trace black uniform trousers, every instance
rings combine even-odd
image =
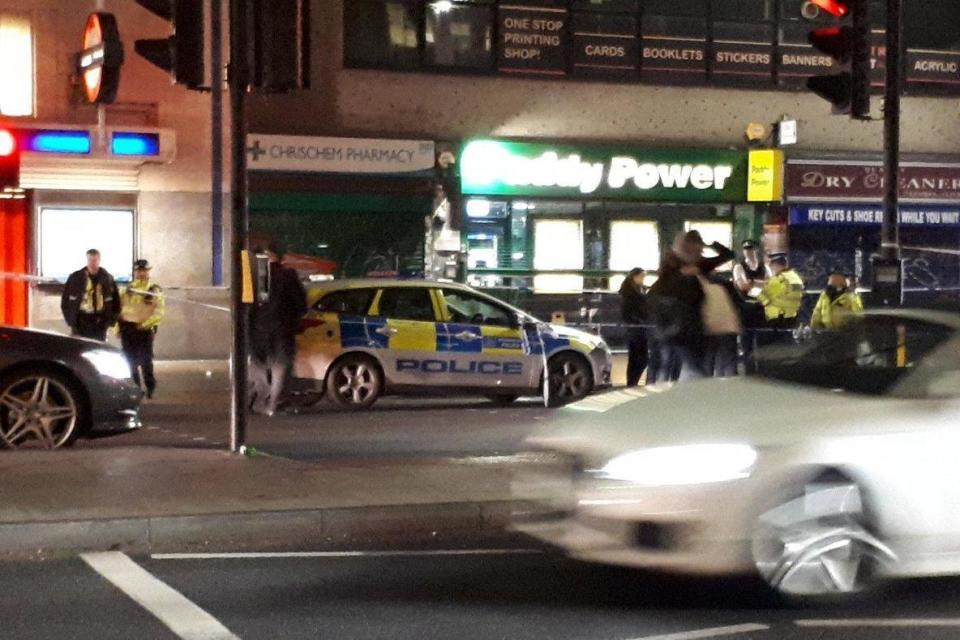
[[[628,331],[628,356],[627,379],[627,386],[637,386],[648,363],[648,348],[647,333],[645,328],[635,327],[631,327]]]
[[[155,329],[140,330],[135,323],[120,322],[120,333],[122,348],[128,359],[133,373],[133,378],[137,385],[141,385],[141,370],[142,372],[142,382],[146,389],[148,396],[152,395],[156,387],[156,381],[154,373],[154,343]]]
[[[77,315],[76,322],[73,328],[73,335],[100,341],[106,341],[106,335],[108,328],[106,319],[102,314],[88,313],[81,312]]]

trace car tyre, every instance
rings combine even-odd
[[[896,554],[874,534],[862,489],[853,481],[838,473],[830,472],[804,484],[801,490],[786,494],[758,518],[752,535],[751,551],[756,570],[768,585],[788,601],[798,603],[845,600],[874,586],[881,569],[897,561]]]
[[[81,431],[87,411],[87,402],[85,396],[77,383],[65,373],[41,367],[16,370],[0,378],[0,447],[13,449],[35,445],[50,449],[67,447],[73,444]]]
[[[326,395],[333,404],[343,409],[352,410],[364,410],[374,404],[381,394],[383,386],[383,375],[377,362],[371,357],[359,354],[348,354],[335,362],[327,376]]]
[[[592,391],[594,383],[591,367],[584,357],[574,353],[565,352],[552,356],[548,362],[549,402],[550,406],[560,406],[577,401],[585,397]]]

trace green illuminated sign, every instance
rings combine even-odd
[[[535,197],[589,197],[620,200],[705,203],[718,202],[747,202],[748,153],[735,151],[662,150],[643,150],[608,147],[575,148],[571,146],[508,142],[489,140],[475,140],[466,143],[461,152],[461,185],[463,194],[472,195]]]

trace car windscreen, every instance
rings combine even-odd
[[[954,335],[955,331],[947,326],[915,319],[880,315],[868,315],[855,320],[840,329],[816,333],[796,343],[787,345],[779,344],[759,351],[756,357],[756,370],[761,376],[782,381],[868,395],[885,395],[910,374],[927,355]]]

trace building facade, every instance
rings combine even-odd
[[[350,0],[313,1],[313,90],[302,93],[255,98],[250,130],[266,133],[432,140],[456,150],[459,172],[467,170],[459,156],[475,141],[534,145],[540,153],[557,147],[581,156],[600,147],[653,153],[657,163],[673,166],[687,153],[747,152],[744,130],[751,121],[768,125],[787,118],[798,122],[799,143],[786,149],[787,156],[877,161],[882,150],[882,124],[829,115],[829,104],[805,90],[806,77],[831,71],[832,62],[805,43],[808,30],[831,22],[804,0]],[[453,217],[465,249],[468,279],[476,284],[523,286],[548,293],[558,289],[610,290],[612,273],[636,265],[654,269],[676,231],[693,228],[730,243],[767,233],[770,242],[789,246],[790,216],[785,206],[753,205],[746,200],[684,202],[666,197],[640,197],[630,200],[599,194],[558,197],[548,189],[518,189],[508,198],[468,187],[468,176],[460,175],[463,192]],[[902,149],[906,158],[947,166],[956,161],[960,130],[953,101],[960,88],[960,53],[955,36],[941,33],[935,40],[914,25],[943,3],[908,3]],[[885,60],[882,2],[872,7],[874,113],[879,119]],[[569,270],[568,277],[542,271]]]
[[[227,299],[214,280],[216,250],[211,197],[211,101],[209,93],[192,92],[171,83],[169,76],[135,54],[132,43],[139,38],[163,38],[170,34],[167,24],[134,3],[123,0],[88,1],[36,0],[1,0],[0,5],[0,41],[8,62],[0,73],[6,99],[0,99],[0,122],[20,130],[24,141],[20,182],[26,197],[5,200],[4,218],[24,220],[24,224],[4,227],[18,231],[4,236],[2,252],[23,257],[5,263],[44,280],[29,285],[26,319],[33,326],[65,331],[59,308],[60,282],[67,272],[83,267],[86,249],[99,248],[105,266],[120,279],[129,279],[134,258],[146,258],[154,265],[154,277],[169,289],[170,298],[205,301]],[[96,10],[115,14],[125,52],[117,100],[100,111],[85,101],[77,65],[88,15]],[[169,318],[158,346],[162,355],[221,355],[229,348],[229,338],[219,342],[194,333],[187,328],[208,322],[228,322],[227,314],[196,305],[171,303]],[[118,134],[146,134],[150,150],[124,146]]]

